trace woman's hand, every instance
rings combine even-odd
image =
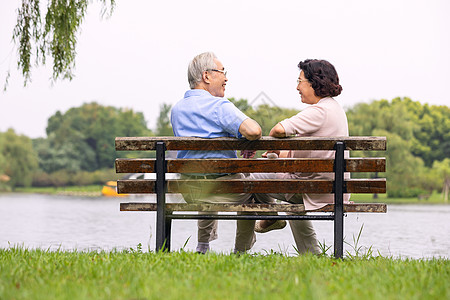
[[[289,156],[289,151],[287,150],[269,150],[262,154],[262,157],[268,158],[268,154],[273,153],[277,155],[279,159],[280,158],[288,158]]]
[[[273,153],[277,155],[278,157],[280,156],[280,152],[282,151],[279,150],[269,150],[262,154],[262,157],[267,158],[267,156],[268,154]]]

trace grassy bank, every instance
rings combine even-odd
[[[335,260],[331,258],[307,256],[291,257],[275,254],[264,256],[210,254],[204,255],[183,252],[169,253],[143,253],[137,250],[121,252],[50,252],[16,248],[0,250],[0,299],[259,299],[439,299],[450,299],[450,261],[442,259],[424,260],[397,260],[379,257],[366,260],[360,259]]]
[[[450,204],[450,202],[445,203],[441,193],[434,192],[428,196],[430,197],[419,199],[418,197],[406,198],[388,198],[386,194],[378,194],[378,198],[374,198],[372,194],[352,194],[351,200],[357,203],[377,203],[400,204]]]
[[[101,196],[102,186],[98,185],[90,185],[88,186],[78,186],[56,187],[20,187],[15,189],[14,192],[25,193],[50,194],[73,195]]]

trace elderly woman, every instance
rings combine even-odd
[[[314,136],[318,137],[337,136],[348,136],[348,126],[345,112],[338,102],[332,98],[339,95],[342,90],[337,72],[332,64],[324,60],[308,59],[297,64],[300,70],[297,88],[301,97],[301,101],[309,106],[296,115],[280,122],[271,129],[270,136],[276,137],[301,136]],[[307,210],[316,209],[334,201],[334,195],[330,194],[257,194],[256,197],[262,202],[269,202],[271,197],[293,203],[303,203]],[[298,251],[302,253],[309,251],[317,255],[320,251],[314,229],[310,220],[289,221],[296,242]],[[333,174],[327,173],[280,173],[276,174],[264,173],[254,173],[255,178],[263,178],[324,179],[333,178]],[[334,158],[334,151],[318,151],[292,150],[290,151],[269,151],[281,157],[296,158]],[[255,225],[255,231],[262,233],[275,229],[282,229],[285,225],[285,221],[262,220]],[[346,194],[343,202],[348,202],[350,195]],[[270,155],[266,152],[263,156]]]

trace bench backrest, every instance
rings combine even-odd
[[[269,137],[264,137],[256,141],[249,141],[244,139],[226,138],[207,139],[190,137],[117,137],[116,142],[116,151],[152,151],[157,150],[157,158],[116,159],[116,173],[157,173],[158,167],[158,162],[160,162],[158,178],[166,183],[164,187],[166,193],[181,193],[186,192],[180,184],[180,180],[172,179],[166,180],[165,173],[213,173],[294,172],[321,173],[332,172],[336,174],[346,172],[385,172],[386,159],[369,157],[344,159],[343,151],[386,151],[386,137],[294,137],[281,139]],[[338,152],[343,163],[342,167],[336,166],[337,159],[298,158],[290,159],[166,159],[164,152],[168,150],[304,150],[336,150],[340,144]],[[334,193],[336,189],[335,180],[283,180],[247,181],[225,180],[210,180],[204,179],[205,184],[214,182],[216,187],[209,192],[217,193]],[[375,179],[351,179],[343,181],[342,192],[347,193],[386,193],[386,181],[383,177]],[[155,193],[156,180],[118,180],[118,193]]]

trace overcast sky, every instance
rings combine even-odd
[[[44,137],[48,118],[59,110],[63,112],[93,100],[103,105],[131,108],[144,113],[149,127],[154,128],[161,103],[175,104],[189,87],[187,81],[187,65],[194,56],[205,51],[214,51],[229,72],[226,97],[245,98],[252,102],[262,91],[278,106],[303,109],[296,88],[299,61],[309,58],[327,59],[336,67],[344,92],[336,98],[346,108],[358,103],[405,96],[424,103],[449,106],[450,68],[450,0],[416,0],[341,1],[329,0],[287,1],[235,0],[221,1],[173,1],[117,0],[116,10],[110,19],[100,19],[100,6],[96,1],[88,7],[88,13],[78,37],[75,77],[72,81],[61,81],[51,84],[51,66],[33,69],[31,84],[23,88],[23,79],[16,69],[17,55],[11,40],[12,31],[16,21],[16,11],[22,0],[0,0],[0,82],[3,87],[7,71],[11,69],[8,90],[0,93],[0,132],[13,128],[18,132],[33,138]]]

